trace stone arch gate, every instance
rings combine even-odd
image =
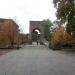
[[[30,35],[30,38],[32,42],[35,41],[40,40],[40,42],[42,42],[44,31],[43,25],[43,21],[30,21],[30,27],[29,31]],[[37,29],[39,32],[38,34],[36,31]]]

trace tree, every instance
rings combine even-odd
[[[54,33],[53,31],[52,38],[52,43],[56,45],[71,44],[72,43],[72,39],[74,39],[66,32],[68,31],[64,31],[66,30],[62,27],[58,27]]]
[[[53,31],[52,37],[52,41],[54,44],[58,44],[58,45],[63,43],[64,41],[63,37],[64,33],[64,28],[63,27],[59,27],[59,29],[58,27],[54,33]]]
[[[50,34],[51,30],[50,32],[50,27],[52,26],[52,22],[48,19],[44,20],[43,21],[44,33],[44,38],[47,40],[49,40]]]
[[[22,41],[22,36],[18,33],[14,39],[14,43],[17,43],[19,45]]]
[[[64,39],[63,37],[64,40],[64,43],[68,44],[72,44],[73,40],[72,42],[73,38],[65,31],[64,36],[63,34]]]
[[[59,20],[58,19],[54,21],[52,27],[51,25],[50,29],[52,32],[56,31],[57,28],[62,26],[61,25],[61,24]]]
[[[53,0],[54,6],[56,7],[57,11],[56,15],[57,17],[61,22],[61,23],[65,23],[66,21],[67,25],[66,28],[67,32],[71,35],[71,32],[74,36],[75,34],[75,0]]]

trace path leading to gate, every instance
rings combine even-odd
[[[26,45],[28,46],[24,46],[23,49],[17,50],[11,52],[6,54],[7,55],[2,55],[4,56],[0,57],[0,75],[75,75],[75,59],[74,57],[70,57],[69,55],[58,53],[60,52],[53,51],[44,46],[40,46],[39,44],[39,46],[35,45]]]

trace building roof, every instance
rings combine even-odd
[[[18,27],[20,26],[12,19],[0,18],[0,25],[4,23],[6,21],[11,21]]]

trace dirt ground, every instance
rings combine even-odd
[[[0,56],[1,56],[7,53],[12,51],[13,50],[5,49],[0,49]]]

